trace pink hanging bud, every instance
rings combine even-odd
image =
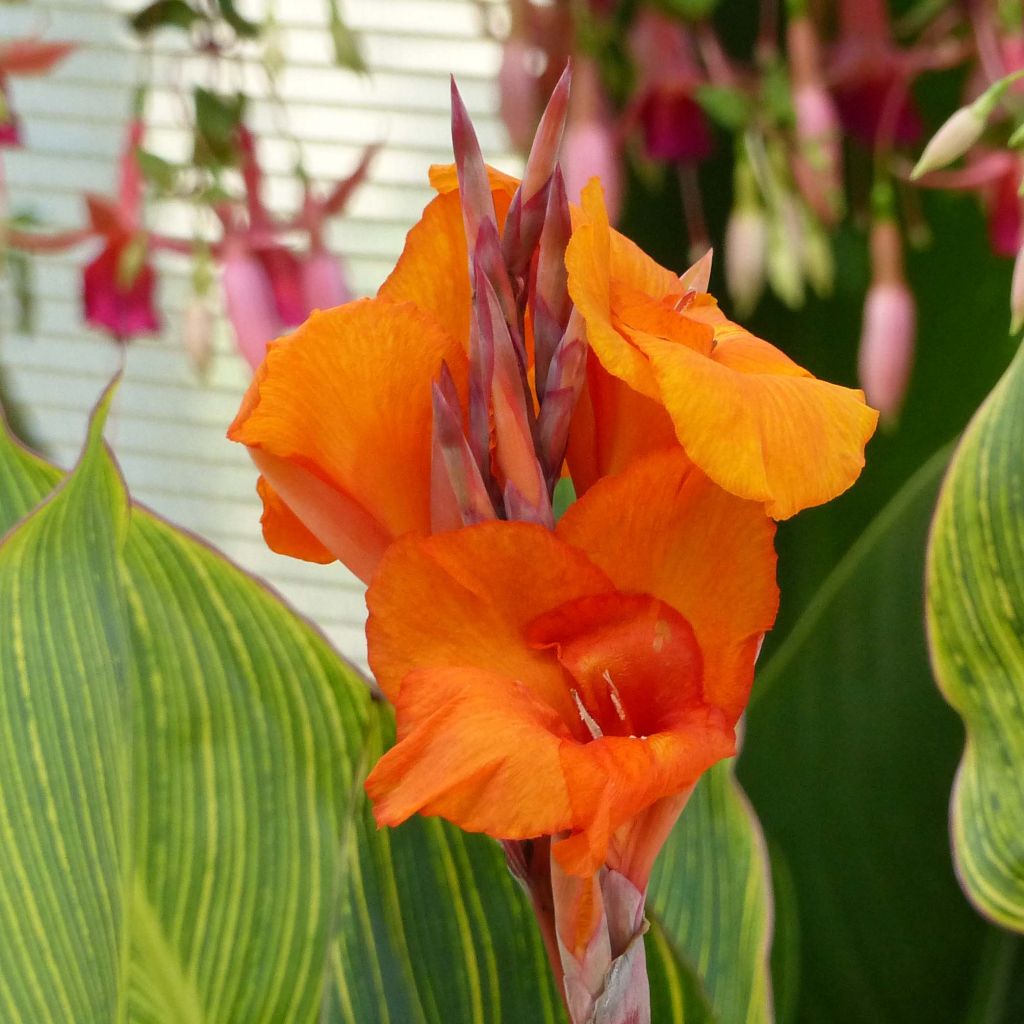
[[[987,118],[975,102],[956,110],[932,136],[911,173],[911,180],[915,180],[932,171],[940,169],[955,161],[979,140],[986,126]]]
[[[185,310],[182,325],[182,346],[189,361],[200,376],[205,376],[213,357],[213,342],[214,316],[208,302],[203,296],[193,294]]]
[[[810,18],[802,16],[792,19],[786,32],[792,79],[797,148],[792,163],[794,177],[801,193],[813,211],[827,224],[834,224],[843,212],[841,131],[838,110],[826,83],[817,33]]]
[[[575,90],[563,147],[562,164],[567,195],[570,202],[579,203],[581,190],[595,176],[602,182],[609,219],[614,223],[620,211],[623,189],[620,153],[615,131],[607,111],[596,69],[590,61],[579,60],[576,66]]]
[[[901,236],[897,224],[887,218],[875,222],[871,233],[872,281],[866,298],[858,359],[859,377],[869,403],[879,410],[884,421],[894,422],[897,418],[905,396],[913,364],[916,318],[914,298],[904,279]]]
[[[1011,319],[1010,334],[1017,334],[1024,326],[1024,245],[1022,245],[1017,254],[1015,261],[1011,284],[1010,306],[1011,310]]]
[[[222,284],[228,318],[232,324],[238,350],[254,370],[258,367],[264,358],[268,343],[283,334],[283,326],[275,306],[271,284],[261,263],[245,250],[242,245],[236,243],[227,245],[222,264]]]
[[[330,309],[351,301],[352,296],[344,277],[340,260],[324,248],[316,248],[301,261],[300,272],[304,305],[306,316],[318,309]]]
[[[500,113],[513,147],[520,152],[527,152],[532,142],[537,116],[537,79],[533,71],[534,53],[527,40],[518,36],[511,36],[504,44],[498,79],[500,103]]]

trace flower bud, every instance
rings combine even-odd
[[[951,115],[931,138],[910,175],[913,181],[932,171],[943,168],[960,157],[977,142],[986,127],[987,117],[975,102],[959,109]]]
[[[766,277],[767,225],[763,211],[757,205],[737,206],[733,208],[726,227],[725,244],[725,274],[728,290],[734,301],[738,315],[745,315],[755,308],[762,294]]]
[[[903,276],[902,257],[902,241],[896,224],[887,218],[873,225],[871,241],[873,279],[866,298],[858,359],[859,377],[869,403],[879,410],[883,420],[891,422],[896,419],[902,406],[913,365],[916,319],[914,298]]]
[[[189,361],[200,376],[205,376],[213,356],[213,340],[214,316],[206,299],[199,295],[193,295],[184,312],[182,327],[182,345]]]

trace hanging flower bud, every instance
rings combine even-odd
[[[960,108],[948,118],[929,141],[911,174],[911,179],[915,180],[928,172],[942,168],[959,158],[979,140],[986,126],[987,119],[976,102]]]
[[[797,149],[793,159],[793,172],[799,190],[815,214],[826,224],[834,224],[843,212],[841,131],[838,110],[826,84],[817,34],[809,17],[795,17],[789,24],[787,37],[792,79]]]
[[[752,311],[760,299],[765,284],[768,228],[766,218],[757,193],[756,183],[748,163],[742,159],[737,159],[735,167],[735,200],[726,228],[725,243],[725,274],[727,286],[736,306],[737,313],[744,315]]]
[[[574,92],[563,147],[562,165],[568,199],[574,203],[579,202],[581,191],[591,178],[598,177],[601,181],[610,218],[614,222],[620,213],[623,190],[620,152],[614,128],[607,110],[596,68],[590,60],[579,59],[575,67]]]
[[[189,361],[200,376],[204,376],[209,368],[213,355],[213,342],[214,316],[207,298],[194,293],[185,309],[182,326],[182,346]]]
[[[895,422],[902,406],[913,365],[916,318],[914,298],[904,278],[901,235],[893,219],[883,218],[875,222],[871,234],[872,282],[866,298],[858,359],[859,377],[869,403],[879,410],[884,421]]]

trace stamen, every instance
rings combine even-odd
[[[573,688],[571,691],[577,710],[582,722],[587,728],[593,739],[603,738],[603,733],[599,725],[586,708],[577,690]]]
[[[625,722],[627,717],[618,689],[611,676],[610,672],[607,668],[603,673],[602,676],[609,688],[610,696],[620,721]]]

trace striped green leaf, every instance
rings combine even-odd
[[[128,502],[117,473],[98,442],[105,405],[91,427],[92,443],[69,479],[0,546],[0,978],[0,1018],[6,1022],[110,1022],[122,1020],[127,993],[122,968],[128,945],[127,888],[131,867],[129,774],[130,730],[126,617],[118,565],[128,525]],[[16,492],[6,470],[0,470],[5,494]],[[29,493],[31,484],[18,485],[17,495]]]
[[[928,556],[928,631],[935,673],[944,696],[964,720],[968,738],[953,792],[951,816],[953,848],[960,879],[969,897],[982,912],[1005,927],[1024,932],[1024,347],[965,431],[946,478],[935,515]]]
[[[769,957],[772,931],[772,903],[769,865],[760,826],[734,776],[732,762],[723,762],[704,775],[655,865],[650,888],[650,907],[664,937],[681,960],[692,965],[702,980],[706,1008],[703,1019],[724,1023],[735,1021],[745,1024],[768,1024],[773,1018]]]
[[[941,453],[912,478],[838,565],[814,601],[764,667],[755,684],[738,772],[769,838],[772,854],[780,850],[799,932],[798,989],[792,1017],[801,1024],[922,1024],[964,1024],[982,974],[985,927],[959,891],[948,852],[947,817],[948,790],[961,744],[960,724],[934,691],[924,635],[924,555],[926,535],[947,453]],[[792,931],[782,939],[792,947]]]
[[[0,1018],[6,1022],[125,1021],[141,1024],[219,1024],[265,1022],[564,1022],[564,1015],[530,909],[507,871],[498,845],[435,820],[414,820],[395,830],[377,830],[362,791],[362,776],[391,739],[391,714],[315,632],[264,588],[203,544],[128,502],[101,439],[102,414],[94,422],[82,468],[63,486],[60,473],[0,432],[0,530],[16,526],[0,551],[0,563],[11,557],[11,604],[20,610],[8,626],[30,621],[42,644],[67,653],[50,632],[62,614],[85,641],[106,642],[39,678],[30,662],[0,698],[26,693],[36,702],[48,683],[81,697],[83,678],[120,701],[109,723],[118,735],[90,741],[81,715],[69,713],[62,735],[42,729],[44,744],[13,745],[0,756],[22,756],[64,771],[67,751],[89,741],[117,764],[118,818],[104,817],[108,902],[88,899],[97,886],[72,859],[42,863],[22,850],[22,860],[39,876],[30,890],[14,865],[7,912],[18,925],[0,936]],[[681,893],[700,883],[688,866],[687,886],[666,885],[666,927],[656,921],[648,941],[655,1019],[671,1024],[705,1024],[730,1019],[715,1012],[694,966],[701,953],[679,945]],[[34,985],[56,1007],[27,1001],[28,962],[68,973]],[[52,585],[40,591],[19,552],[32,538],[37,557],[47,559]],[[688,836],[719,822],[700,793],[690,805]],[[49,900],[35,919],[10,899],[53,887]],[[109,945],[73,941],[63,932],[67,915],[91,935],[110,935]],[[90,784],[79,779],[75,791],[83,814],[99,807]],[[737,907],[744,895],[723,893],[730,876],[718,868],[718,897]],[[74,996],[107,1001],[82,1003],[60,994],[69,977],[85,988]],[[78,503],[53,526],[51,507],[72,495]],[[77,837],[46,820],[49,838],[60,845]],[[13,706],[1,723],[13,731],[25,717]],[[18,852],[0,832],[0,858]],[[58,485],[57,498],[32,511]],[[699,848],[722,841],[696,838]]]

